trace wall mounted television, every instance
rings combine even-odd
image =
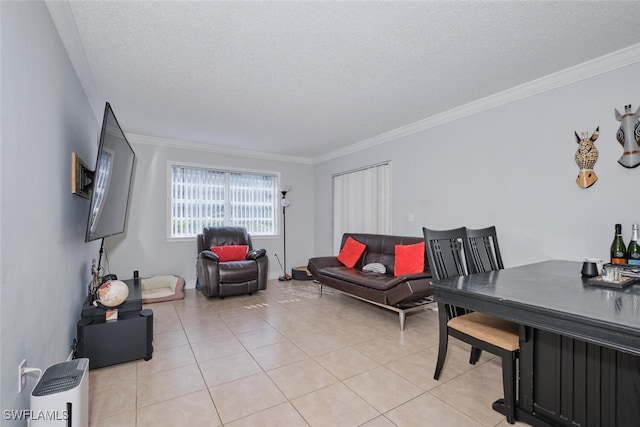
[[[90,208],[86,228],[85,241],[89,242],[125,232],[135,159],[135,154],[116,118],[108,101],[105,107],[94,172],[90,170],[74,152],[72,156],[72,192],[86,198],[90,198]]]

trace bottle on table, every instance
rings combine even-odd
[[[623,240],[621,228],[621,224],[615,224],[615,235],[610,249],[611,259],[612,264],[627,264],[627,257],[626,259],[627,252],[626,247]]]
[[[640,246],[638,243],[638,232],[639,234],[638,228],[639,228],[638,224],[632,224],[632,234],[630,242],[627,249],[627,263],[631,265],[640,265]]]

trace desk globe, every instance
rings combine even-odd
[[[105,307],[116,307],[125,302],[129,294],[129,288],[124,282],[117,280],[110,280],[101,285],[98,289],[97,294],[97,299],[100,304]]]

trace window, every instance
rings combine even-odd
[[[277,174],[270,174],[222,170],[171,164],[170,201],[170,238],[193,237],[202,232],[205,226],[244,226],[251,235],[276,235],[277,193],[276,186]]]

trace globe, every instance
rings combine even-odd
[[[98,289],[97,295],[97,299],[100,304],[106,307],[115,307],[120,305],[126,301],[129,293],[129,288],[124,282],[117,280],[110,280],[101,285]]]

